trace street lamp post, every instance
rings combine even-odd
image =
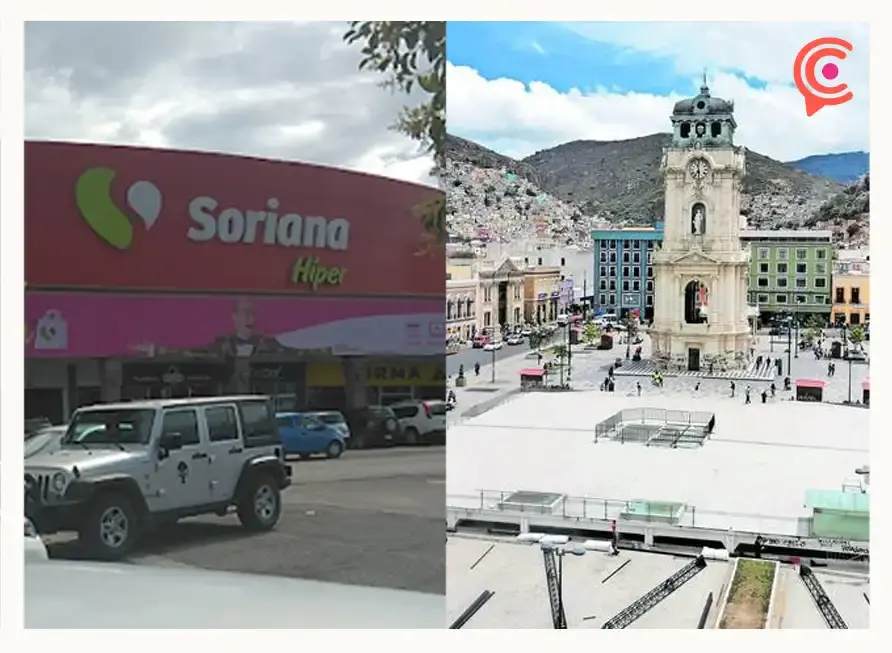
[[[787,375],[790,376],[792,375],[792,369],[791,365],[792,355],[792,330],[791,325],[788,324],[787,327],[788,338],[787,349]]]
[[[851,357],[849,357],[847,362],[848,364],[848,403],[851,404],[852,402],[852,362],[853,362]]]
[[[491,377],[491,383],[494,385],[496,382],[496,353],[497,351],[494,342],[492,348]],[[501,325],[497,324],[493,334],[499,334],[499,338],[501,338]],[[501,342],[501,339],[498,341]]]
[[[794,354],[794,358],[798,358],[799,348],[799,324],[798,313],[796,313],[794,317],[795,329],[796,329],[794,346],[795,346]]]

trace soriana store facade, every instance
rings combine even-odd
[[[202,153],[45,142],[26,143],[26,416],[62,421],[80,404],[128,399],[260,391],[278,396],[280,408],[340,408],[407,398],[443,396],[445,262],[441,253],[426,251],[417,209],[439,192],[427,187],[324,167]]]

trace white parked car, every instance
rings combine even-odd
[[[448,409],[445,401],[435,400],[409,400],[388,405],[398,419],[403,432],[404,441],[408,444],[445,444],[447,413]]]
[[[314,417],[321,422],[330,426],[341,433],[344,438],[349,438],[351,434],[350,428],[344,415],[338,411],[317,411],[315,412],[309,412],[304,414]]]
[[[514,346],[523,344],[524,340],[523,336],[515,334],[509,337],[506,342],[508,346]]]
[[[497,341],[493,341],[488,343],[484,345],[483,350],[487,352],[491,352],[501,350],[503,346],[503,341],[499,340]]]

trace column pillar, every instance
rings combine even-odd
[[[100,397],[102,402],[108,403],[113,402],[120,402],[122,394],[122,362],[112,359],[100,359],[99,364]]]
[[[345,382],[345,391],[347,407],[351,409],[358,409],[365,408],[368,404],[367,362],[365,358],[355,357],[342,357],[341,361]]]

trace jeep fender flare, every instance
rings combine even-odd
[[[237,484],[235,492],[235,497],[240,497],[247,483],[249,482],[251,478],[260,473],[268,474],[275,480],[280,488],[285,484],[285,472],[281,461],[276,455],[270,454],[256,456],[246,460],[242,468]]]
[[[136,480],[131,476],[120,474],[115,474],[86,480],[78,479],[72,481],[66,493],[67,497],[76,498],[86,504],[100,494],[112,492],[123,494],[129,498],[138,513],[143,514],[148,513],[148,506],[144,496]]]

